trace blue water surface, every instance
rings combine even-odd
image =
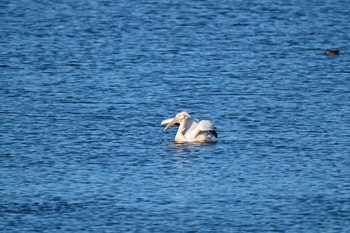
[[[345,0],[305,1],[300,0],[286,1],[269,0],[199,1],[62,0],[56,1],[32,0],[0,1],[0,232],[203,232],[284,232],[333,233],[350,232],[350,48],[350,2]],[[164,133],[160,122],[181,111],[187,111],[196,118],[212,120],[219,134],[218,141],[206,144],[174,144],[175,127]],[[325,56],[325,49],[338,49],[340,56]]]

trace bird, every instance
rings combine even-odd
[[[330,56],[336,55],[335,56],[340,54],[340,51],[338,50],[334,50],[328,49],[325,51],[325,55]]]
[[[161,125],[165,125],[164,132],[172,126],[175,125],[179,126],[178,130],[175,136],[175,142],[179,143],[192,142],[209,142],[213,136],[217,138],[218,134],[215,129],[211,121],[207,120],[203,120],[199,121],[197,119],[193,118],[186,112],[181,112],[176,114],[175,118],[166,119],[161,122]]]

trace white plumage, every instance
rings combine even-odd
[[[166,119],[161,122],[161,125],[167,124],[163,131],[165,131],[169,128],[174,125],[179,125],[179,127],[175,139],[176,142],[208,142],[213,137],[219,137],[211,121],[207,120],[203,120],[199,121],[193,118],[186,112],[179,112],[175,118]]]

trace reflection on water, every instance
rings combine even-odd
[[[197,142],[191,143],[187,142],[183,143],[179,143],[172,141],[170,142],[164,142],[164,145],[168,146],[170,148],[175,150],[172,150],[179,154],[186,154],[186,155],[199,152],[203,152],[208,151],[212,149],[211,146],[215,145],[218,141],[204,142]]]

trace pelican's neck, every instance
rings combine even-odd
[[[178,142],[183,142],[187,141],[184,135],[183,136],[183,132],[185,125],[185,121],[182,121],[179,126],[177,133],[175,137],[175,141]]]

